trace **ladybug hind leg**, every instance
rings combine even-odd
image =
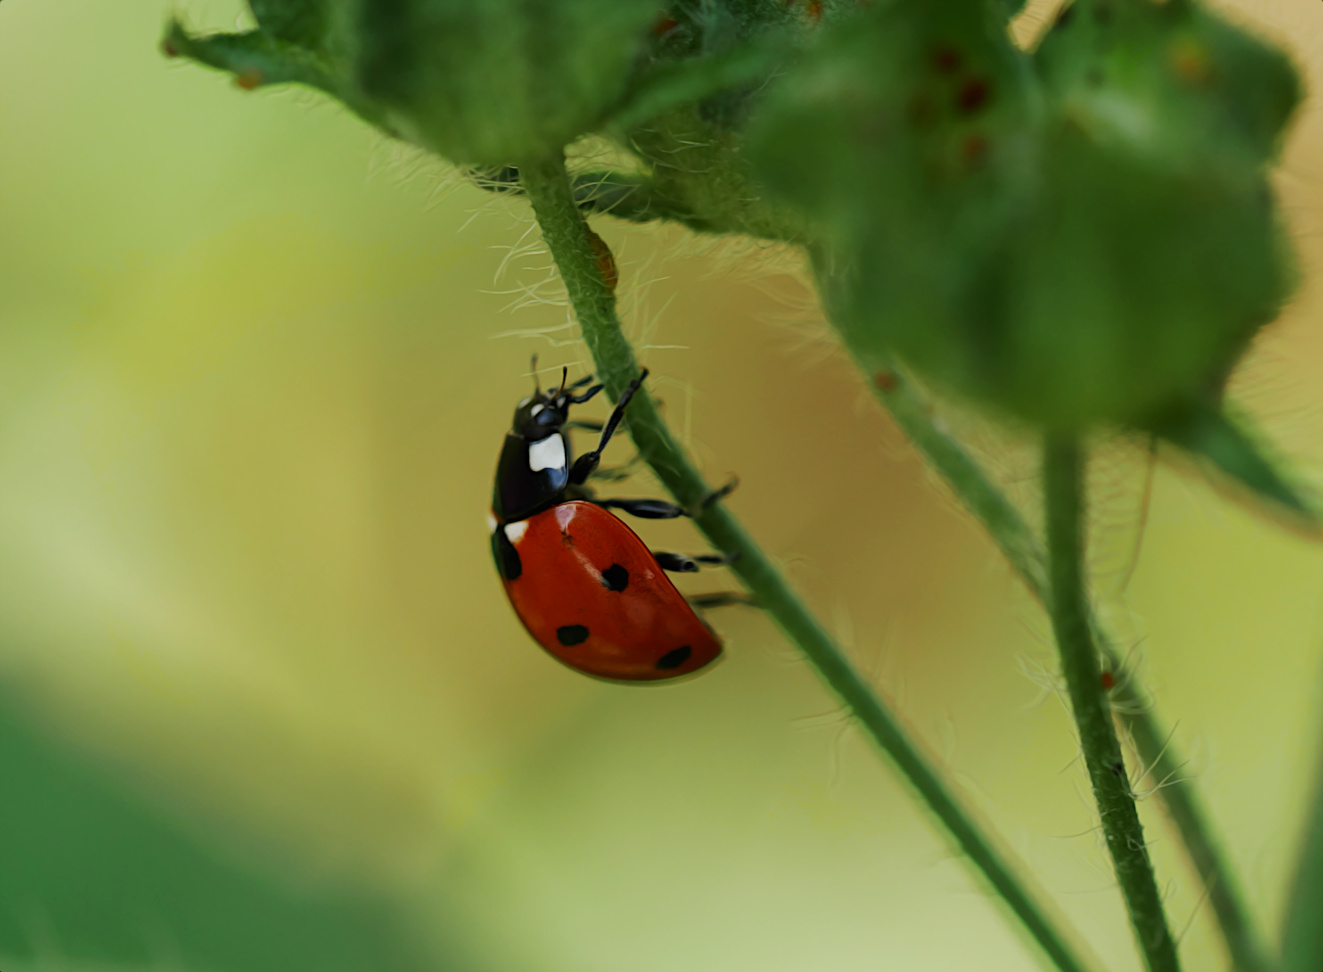
[[[702,564],[713,565],[726,565],[737,559],[737,555],[697,555],[691,556],[668,552],[653,551],[653,556],[664,570],[672,572],[698,572]]]
[[[724,591],[688,596],[687,601],[695,608],[700,610],[704,609],[738,605],[753,607],[760,607],[759,603],[754,596],[744,592]]]

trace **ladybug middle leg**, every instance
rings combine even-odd
[[[637,517],[651,519],[665,519],[699,515],[713,503],[729,495],[738,485],[738,478],[732,477],[725,485],[706,494],[693,509],[687,509],[669,501],[650,499],[616,499],[592,500],[595,504],[604,508],[618,509]]]

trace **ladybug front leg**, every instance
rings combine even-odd
[[[738,605],[754,607],[760,606],[756,598],[749,594],[742,592],[724,591],[689,596],[687,600],[694,608],[704,609]]]
[[[577,459],[570,471],[569,482],[575,485],[583,484],[599,464],[601,455],[624,416],[625,409],[648,375],[648,370],[644,369],[625,389],[607,421],[596,449],[584,454]]]

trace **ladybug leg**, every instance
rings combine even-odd
[[[562,428],[571,429],[577,429],[599,433],[603,431],[605,423],[597,420],[576,420],[567,421]]]
[[[570,394],[567,397],[568,402],[572,404],[581,404],[590,400],[598,394],[605,387],[599,384],[590,388],[585,392],[579,395]],[[601,428],[600,423],[591,423],[598,426],[598,432]],[[580,383],[570,386],[571,390]]]
[[[700,564],[717,565],[729,564],[737,559],[737,555],[730,556],[718,555],[701,555],[689,556],[675,553],[652,551],[653,555],[661,567],[665,570],[673,572],[699,572]]]
[[[592,474],[590,478],[597,481],[612,482],[627,479],[635,473],[636,462],[632,462],[623,466],[613,467],[598,467]]]
[[[592,501],[598,506],[609,509],[618,509],[637,517],[651,519],[669,519],[690,515],[684,508],[664,500],[642,499],[606,499]]]
[[[715,502],[731,494],[740,484],[737,476],[732,475],[730,479],[721,487],[706,494],[687,515],[696,516],[700,514]]]
[[[754,607],[759,607],[757,599],[751,595],[743,592],[715,592],[706,594],[694,595],[687,598],[690,604],[696,608],[700,609],[739,605]]]
[[[645,369],[625,389],[607,421],[596,449],[580,456],[570,470],[569,479],[570,484],[582,484],[599,464],[601,455],[622,419],[628,403],[641,386],[649,371]],[[591,389],[588,395],[596,392]]]
[[[730,481],[722,487],[709,493],[700,500],[693,509],[687,509],[669,501],[649,499],[616,499],[594,500],[599,507],[619,509],[636,517],[652,519],[665,519],[699,515],[714,502],[730,494],[738,486],[738,480],[733,476]]]

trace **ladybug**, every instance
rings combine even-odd
[[[721,657],[722,642],[666,576],[666,571],[696,572],[699,563],[726,563],[727,558],[654,552],[610,509],[619,509],[638,517],[658,519],[689,515],[676,504],[652,499],[596,499],[585,484],[648,372],[644,370],[625,390],[605,424],[569,420],[569,407],[589,401],[603,389],[588,376],[567,386],[564,372],[559,390],[544,393],[540,388],[518,403],[497,464],[490,521],[492,554],[512,606],[529,633],[550,655],[579,672],[602,679],[635,683],[672,679],[700,671]],[[566,431],[572,427],[601,432],[597,448],[573,460]],[[700,602],[713,605],[739,599],[738,595],[717,595]],[[730,485],[704,499],[704,505],[730,492]]]

